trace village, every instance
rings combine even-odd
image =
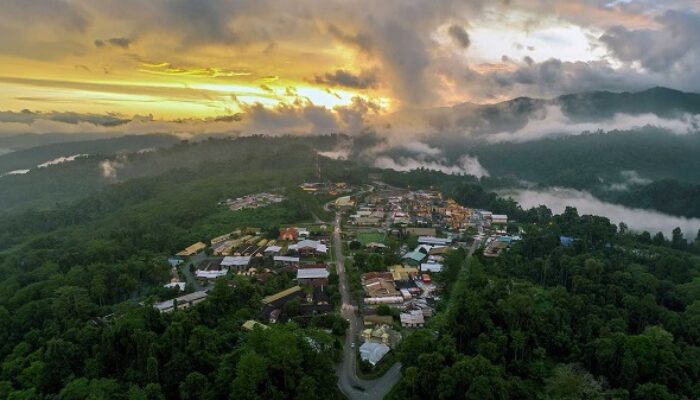
[[[253,194],[234,199],[225,199],[218,204],[225,205],[232,211],[236,211],[246,209],[253,209],[279,203],[285,200],[284,196],[277,193],[263,192],[261,193]]]
[[[508,217],[462,206],[436,191],[398,189],[376,182],[370,189],[349,194],[346,185],[340,184],[306,184],[301,188],[314,188],[308,192],[327,195],[329,190],[341,195],[327,204],[328,209],[336,212],[340,226],[327,222],[303,223],[281,227],[274,237],[260,228],[245,227],[190,245],[168,259],[173,269],[172,280],[164,286],[188,293],[153,305],[162,313],[193,306],[204,300],[214,281],[223,279],[233,285],[235,276],[245,277],[255,284],[263,284],[271,279],[281,280],[284,289],[264,297],[257,318],[246,322],[242,328],[250,330],[301,318],[336,314],[343,306],[340,293],[338,265],[344,264],[349,286],[350,303],[355,304],[361,328],[354,332],[351,347],[360,356],[360,366],[371,372],[400,342],[404,331],[423,327],[436,311],[441,291],[440,278],[449,253],[461,248],[470,253],[480,248],[486,257],[497,257],[519,239],[520,235],[507,233]],[[334,258],[333,246],[337,246],[341,261]],[[339,243],[334,243],[334,229],[338,230]]]

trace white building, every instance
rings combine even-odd
[[[426,272],[437,273],[442,272],[443,265],[439,263],[421,263],[420,267],[420,271],[422,272]]]
[[[390,297],[372,297],[364,298],[364,302],[369,305],[390,304],[399,304],[403,303],[404,299],[402,296],[394,296]]]
[[[425,322],[424,315],[421,310],[414,310],[404,313],[400,313],[400,317],[401,325],[404,327],[412,328],[423,327]]]
[[[373,366],[380,362],[381,360],[390,350],[389,346],[382,343],[365,342],[359,347],[361,359],[368,362]]]
[[[250,256],[226,256],[219,265],[223,268],[221,269],[234,267],[233,268],[238,270],[246,268],[249,265],[251,258]]]
[[[508,216],[506,215],[496,214],[492,214],[491,217],[491,223],[494,224],[507,224],[508,220]]]
[[[293,251],[302,252],[313,252],[319,254],[327,254],[327,246],[319,241],[309,240],[302,240],[295,244],[289,246],[288,249]]]
[[[451,239],[447,238],[441,238],[430,236],[419,236],[418,241],[419,244],[425,244],[435,246],[445,246],[449,245],[452,241]]]
[[[275,256],[274,255],[273,260],[275,264],[283,264],[287,265],[292,264],[297,264],[301,261],[299,257],[285,256]]]
[[[304,268],[297,270],[297,280],[321,279],[327,279],[329,276],[329,271],[325,268]]]
[[[229,272],[226,270],[215,270],[209,271],[203,270],[200,270],[196,271],[196,278],[207,279],[216,279],[220,277],[224,276]]]
[[[159,303],[153,305],[154,308],[158,310],[162,313],[172,312],[175,308],[175,304],[177,304],[177,309],[184,309],[197,304],[204,300],[209,295],[204,291],[198,291],[178,297],[174,299],[169,300]]]
[[[281,248],[283,247],[274,245],[272,246],[268,246],[265,250],[264,252],[267,254],[277,254],[283,249]]]

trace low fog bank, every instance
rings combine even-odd
[[[528,208],[545,205],[558,214],[563,212],[568,205],[577,208],[580,215],[589,214],[604,216],[608,218],[614,223],[624,222],[631,229],[637,231],[647,231],[653,234],[660,231],[668,238],[673,228],[680,227],[686,237],[693,239],[700,228],[700,219],[679,217],[666,214],[656,211],[631,208],[602,201],[587,192],[563,188],[552,188],[545,190],[520,189],[500,191],[499,195],[511,197],[524,208]]]
[[[438,171],[448,174],[465,174],[474,176],[478,178],[490,176],[489,172],[480,164],[477,158],[465,155],[459,159],[459,164],[448,164],[443,161],[430,161],[422,160],[406,157],[399,157],[395,159],[387,156],[382,156],[375,159],[374,166],[386,169],[391,169],[397,171],[409,171],[421,168]]]

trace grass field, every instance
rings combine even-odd
[[[357,235],[357,239],[362,245],[366,245],[373,242],[380,243],[385,243],[385,234],[378,232],[362,232]]]

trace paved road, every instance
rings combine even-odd
[[[351,344],[357,340],[358,333],[362,326],[357,311],[357,307],[353,301],[347,277],[345,273],[344,259],[342,252],[343,243],[341,239],[341,215],[337,212],[333,236],[333,252],[336,268],[339,278],[339,287],[342,301],[341,314],[351,323],[347,332],[343,352],[343,360],[337,367],[336,372],[338,376],[338,385],[340,389],[351,400],[364,399],[383,399],[398,381],[401,376],[401,364],[397,363],[393,366],[380,378],[373,380],[363,380],[358,378],[356,372],[356,350]]]

